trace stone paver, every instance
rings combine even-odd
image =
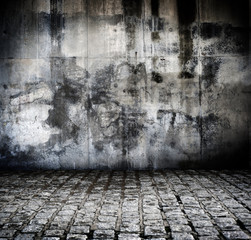
[[[251,171],[226,171],[164,170],[162,171],[58,171],[24,172],[0,172],[0,239],[42,239],[46,240],[79,239],[114,239],[118,240],[163,239],[207,240],[216,239],[251,239]]]

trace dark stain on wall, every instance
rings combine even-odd
[[[191,59],[184,65],[183,69],[184,70],[180,72],[178,77],[181,78],[187,79],[192,78],[194,78],[194,75],[195,69],[198,63],[198,58],[196,57],[192,57],[191,55]]]
[[[122,0],[123,12],[125,17],[124,22],[125,20],[125,28],[127,36],[127,50],[131,50],[135,48],[135,41],[136,28],[140,19],[141,19],[142,11],[142,0],[135,0],[137,1],[131,0]]]
[[[188,0],[190,1],[184,0],[179,0],[177,1],[178,13],[179,23],[181,27],[186,27],[193,23],[195,21],[196,17],[196,0]]]
[[[213,113],[209,114],[209,115],[202,117],[202,148],[203,160],[204,164],[199,167],[218,168],[242,168],[248,166],[248,136],[244,139],[239,140],[235,139],[233,143],[232,139],[228,140],[224,139],[220,131],[226,131],[231,129],[230,120],[226,117],[220,117]],[[240,161],[236,161],[237,158]],[[238,144],[235,143],[238,142]]]
[[[221,122],[220,118],[216,115],[213,113],[210,114],[201,118],[202,122],[202,147],[204,147],[208,144],[210,144],[214,137],[217,133],[218,128],[220,128]],[[229,127],[230,127],[230,125],[226,126]]]
[[[225,27],[224,25],[224,33],[222,41],[216,47],[219,52],[219,53],[242,54],[247,54],[249,50],[249,37],[248,30],[247,28],[239,27],[234,27],[230,25],[226,25]]]
[[[153,32],[152,31],[151,36],[152,41],[156,41],[160,40],[159,32]]]
[[[121,149],[121,153],[123,165],[130,167],[127,163],[127,159],[131,150],[137,147],[139,138],[144,127],[144,123],[145,113],[141,113],[132,106],[115,97],[112,89],[114,86],[118,87],[119,80],[116,77],[121,67],[127,67],[129,71],[129,75],[127,79],[124,80],[126,84],[124,84],[126,88],[122,92],[127,94],[128,98],[135,100],[135,104],[137,104],[139,97],[139,83],[143,81],[143,84],[146,80],[146,73],[145,64],[141,63],[135,65],[125,62],[116,68],[112,65],[97,70],[92,80],[91,92],[88,109],[89,114],[90,128],[93,137],[94,147],[100,152],[102,152],[105,144],[112,144],[115,149]],[[102,106],[102,113],[99,112],[99,107]],[[119,164],[116,168],[120,168],[123,167]],[[100,140],[100,133],[102,134],[102,138]]]
[[[153,71],[152,73],[152,77],[151,80],[157,83],[162,83],[163,81],[163,77],[157,72]]]
[[[18,145],[11,147],[9,146],[12,146],[11,139],[6,136],[1,138],[0,147],[0,169],[4,170],[11,169],[15,169],[17,168],[21,170],[24,169],[30,169],[37,168],[31,164],[36,160],[35,152],[36,152],[34,147],[33,146],[29,146],[28,150],[22,151],[20,150],[20,146]]]
[[[182,119],[183,117],[186,121],[186,126],[190,126],[198,131],[201,137],[201,150],[202,158],[195,160],[189,160],[180,161],[178,167],[186,169],[189,168],[199,169],[226,168],[243,168],[248,167],[248,149],[249,145],[248,140],[248,132],[246,138],[246,139],[241,138],[240,140],[234,139],[224,139],[222,132],[231,131],[231,126],[230,121],[227,117],[219,116],[213,113],[207,115],[194,117],[179,111],[176,111],[159,109],[157,112],[157,120],[158,118],[161,122],[168,113],[169,116],[168,120],[172,128],[168,130],[168,141],[164,143],[167,144],[172,148],[175,147],[186,154],[186,149],[184,149],[180,146],[177,145],[179,126],[174,124],[178,113]],[[240,161],[236,161],[237,158]],[[168,161],[167,159],[162,161]],[[192,157],[188,155],[189,158]]]
[[[109,15],[93,16],[88,16],[89,20],[89,26],[91,29],[93,23],[94,26],[96,22],[100,22],[104,23],[104,22],[112,26],[115,26],[119,24],[124,21],[124,16],[121,14],[118,14],[114,15],[111,16]],[[73,19],[72,20],[73,22]]]
[[[61,130],[61,134],[57,137],[59,142],[64,142],[68,139],[74,139],[76,142],[78,137],[80,127],[75,124],[70,118],[68,110],[69,107],[82,101],[83,98],[82,91],[86,91],[86,86],[85,80],[89,77],[89,73],[84,69],[76,65],[76,58],[71,58],[65,59],[51,58],[52,77],[54,81],[51,87],[54,89],[54,95],[53,100],[51,104],[53,108],[49,110],[49,115],[46,121],[52,127],[56,127]],[[53,144],[55,136],[52,136],[51,143]]]
[[[240,0],[242,1],[234,0],[220,0],[222,1],[214,0],[202,0],[204,1],[200,1],[202,19],[205,15],[206,16],[212,19],[220,19],[224,22],[233,22],[243,26],[248,26],[249,22],[249,0]]]
[[[52,105],[53,105],[53,109],[49,110],[49,116],[47,120],[47,122],[50,126],[55,127],[56,127],[62,130],[61,139],[59,139],[63,142],[67,140],[68,139],[73,139],[77,140],[78,135],[79,127],[71,121],[68,115],[67,105],[70,104],[76,104],[81,98],[81,90],[80,86],[76,85],[69,81],[65,80],[64,84],[61,86],[59,88],[55,93]]]
[[[135,17],[141,18],[142,10],[142,0],[122,0],[123,9],[125,17],[126,16],[137,16]]]
[[[194,128],[199,129],[198,124],[198,115],[197,117],[193,117],[190,115],[180,111],[176,111],[168,110],[159,109],[157,112],[157,118],[158,120],[162,120],[166,114],[170,114],[171,115],[170,122],[171,126],[174,127],[174,122],[175,124],[177,114],[179,114],[186,120],[187,124],[192,124]]]
[[[128,156],[129,152],[133,149],[137,147],[138,143],[138,139],[144,127],[144,125],[142,119],[145,115],[145,113],[127,112],[124,107],[122,107],[121,118],[122,124],[123,122],[122,135],[121,133],[122,139],[122,154],[124,157]]]
[[[111,83],[114,77],[115,72],[114,65],[110,65],[102,69],[97,70],[94,77],[94,82],[91,87],[91,103],[96,104],[106,103],[106,102],[110,101],[111,97],[109,94],[111,87]]]
[[[5,1],[1,2],[1,9],[2,7],[1,11],[3,9],[14,10],[14,11],[22,9],[24,3],[22,2],[24,1],[14,0],[8,0],[10,1]]]
[[[125,20],[125,29],[127,37],[127,45],[126,43],[127,50],[131,50],[135,48],[136,34],[137,19],[134,17],[126,17]]]
[[[140,90],[138,84],[142,81],[144,81],[145,84],[147,80],[146,72],[146,68],[144,63],[140,63],[136,65],[128,64],[126,63],[129,67],[130,74],[127,80],[127,88],[123,90],[123,91],[128,93],[133,99],[137,100],[139,97]]]
[[[63,13],[63,4],[62,0],[50,0],[50,9],[51,9],[50,13],[50,17],[51,37],[52,55],[61,55],[61,45],[63,36],[62,31],[63,27],[64,29],[65,21]]]
[[[164,31],[165,24],[165,20],[163,18],[155,17],[153,19],[151,18],[145,19],[145,22],[149,30],[155,32],[160,31]]]
[[[212,38],[216,37],[217,38],[221,37],[222,31],[222,26],[218,23],[201,23],[200,28],[201,26],[201,35],[202,39],[206,40]]]
[[[178,0],[177,3],[178,12],[179,26],[180,48],[180,54],[179,56],[181,68],[182,70],[179,76],[181,78],[190,78],[194,77],[194,73],[186,69],[186,65],[192,57],[193,53],[193,41],[191,31],[191,24],[195,21],[197,12],[196,9],[196,0],[186,1],[188,0]]]
[[[174,126],[174,125],[176,117],[176,113],[174,112],[173,111],[172,116],[170,123],[173,128]]]
[[[183,71],[179,74],[179,78],[189,79],[190,78],[194,78],[194,77],[193,73],[192,73],[188,71]]]
[[[201,35],[202,39],[207,40],[214,38],[216,39],[216,41],[206,45],[202,50],[203,55],[226,54],[248,54],[249,48],[249,35],[247,27],[235,27],[230,24],[214,23],[201,23]]]
[[[126,81],[126,88],[122,90],[124,93],[128,93],[128,95],[134,98],[139,97],[139,89],[138,85],[142,80],[145,84],[147,79],[145,63],[140,63],[135,65],[125,62],[116,69],[114,65],[110,65],[104,68],[97,70],[93,78],[93,82],[91,88],[91,94],[90,98],[91,104],[100,104],[110,102],[112,101],[111,88],[113,82],[113,87],[118,85],[117,80],[115,77],[120,67],[125,66],[129,67],[129,75]]]
[[[26,5],[25,1],[12,0],[8,1],[1,1],[0,6],[0,48],[1,58],[21,58],[24,52],[27,56],[31,56],[35,58],[35,54],[32,50],[33,47],[35,47],[34,41],[36,37],[34,33],[35,33],[38,25],[37,13],[35,13],[36,8],[36,4],[33,4],[29,11],[24,11]],[[26,41],[21,50],[20,46],[23,42],[24,39]]]
[[[201,81],[205,89],[209,88],[217,83],[217,74],[220,68],[221,62],[221,60],[217,58],[213,58],[207,57],[209,58],[203,58],[202,63],[202,70]]]
[[[158,17],[159,15],[159,0],[151,0],[151,8],[152,16]]]

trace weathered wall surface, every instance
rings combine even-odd
[[[119,168],[132,168],[136,169],[173,167],[178,168],[229,167],[245,167],[249,165],[250,119],[250,96],[251,90],[249,60],[249,0],[75,0],[10,0],[1,2],[0,33],[0,168],[48,168],[52,169]]]

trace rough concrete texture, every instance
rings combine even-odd
[[[90,172],[72,171],[14,172],[1,172],[0,179],[1,184],[0,193],[0,236],[1,240],[13,239],[18,240],[36,239],[47,240],[83,240],[88,239],[141,240],[145,239],[158,240],[235,240],[239,239],[246,240],[251,239],[251,202],[250,198],[251,172],[245,171],[167,171],[149,172],[123,171],[104,172],[95,170]]]
[[[80,169],[93,168],[110,168],[139,169],[164,168],[245,167],[249,165],[250,126],[250,94],[251,90],[249,62],[249,0],[243,0],[97,0],[18,0],[1,1],[0,37],[0,168]]]

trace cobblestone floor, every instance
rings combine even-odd
[[[71,239],[117,239],[121,240],[160,239],[199,239],[203,240],[220,239],[251,239],[251,171],[192,171],[170,171],[142,172],[132,171],[126,172],[114,171],[110,172],[100,171],[84,171],[80,172],[66,171],[18,172],[0,172],[0,239],[39,239],[48,240]]]

